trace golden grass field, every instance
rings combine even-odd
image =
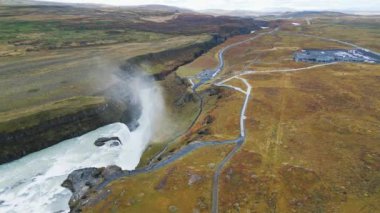
[[[225,177],[222,183],[221,209],[236,209],[237,203],[241,211],[252,209],[258,212],[274,211],[285,212],[312,212],[316,211],[329,212],[359,212],[364,210],[370,212],[378,208],[377,201],[379,197],[379,187],[377,183],[379,179],[379,148],[377,143],[380,139],[378,111],[379,107],[379,96],[372,91],[379,91],[378,81],[379,71],[378,66],[367,66],[365,72],[362,65],[349,65],[341,64],[309,71],[286,74],[273,74],[245,76],[253,86],[247,122],[248,138],[241,151],[232,160],[230,165],[225,168]],[[357,83],[362,81],[363,85]]]
[[[341,63],[303,71],[285,73],[258,73],[244,76],[253,87],[249,101],[246,124],[247,128],[247,138],[242,148],[224,168],[219,184],[219,210],[223,212],[379,212],[380,186],[380,95],[380,65]],[[124,212],[210,212],[213,167],[231,150],[232,146],[217,146],[198,150],[155,172],[116,180],[104,189],[109,195],[94,206],[90,205],[85,212]],[[378,29],[355,28],[357,21],[349,19],[340,22],[337,30],[335,21],[314,20],[311,26],[294,27],[285,22],[280,30],[275,34],[267,35],[227,52],[225,56],[226,66],[219,79],[243,70],[253,70],[262,71],[306,67],[313,64],[292,62],[292,53],[296,50],[304,48],[348,48],[339,44],[295,35],[292,33],[299,31],[310,34],[322,34],[327,37],[346,39],[374,50],[378,50],[378,34],[374,33]],[[205,96],[205,109],[193,128],[172,146],[171,152],[193,140],[231,139],[238,135],[239,114],[244,95],[231,90],[222,88],[217,96]],[[191,63],[180,68],[177,72],[180,76],[189,76],[204,69],[216,66],[216,52],[228,44],[253,35],[233,37]],[[188,185],[193,173],[203,176],[198,184]],[[344,22],[352,29],[352,33],[342,34],[337,32],[345,27]],[[209,135],[198,135],[199,129],[209,129]],[[235,80],[228,83],[235,86],[242,86],[241,82]],[[199,89],[204,90],[216,87],[209,84]],[[209,115],[213,121],[208,123],[203,122]]]
[[[206,147],[198,150],[179,160],[167,167],[148,174],[143,174],[132,177],[123,178],[113,183],[106,189],[99,193],[105,193],[109,194],[106,199],[84,210],[84,212],[149,212],[153,211],[159,213],[170,212],[177,209],[179,211],[190,211],[209,212],[211,208],[210,204],[211,198],[210,189],[211,191],[211,178],[215,169],[215,165],[225,156],[232,147],[232,145],[223,145],[215,147]]]

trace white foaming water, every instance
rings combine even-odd
[[[163,104],[161,94],[157,88],[151,87],[137,91],[143,107],[142,115],[139,120],[140,125],[135,131],[131,133],[126,125],[121,123],[116,123],[105,126],[76,138],[70,139],[7,164],[0,165],[0,212],[14,213],[25,212],[34,212],[38,213],[51,212],[68,212],[69,208],[68,203],[72,193],[67,189],[60,186],[62,183],[72,171],[82,168],[95,167],[104,167],[110,165],[116,165],[127,170],[133,170],[138,164],[141,156],[148,144],[153,132],[153,126],[162,112]],[[114,136],[119,137],[123,145],[111,147],[107,144],[101,147],[94,146],[94,141],[100,137],[111,137]]]

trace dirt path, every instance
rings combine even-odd
[[[229,85],[225,84],[227,82],[219,83],[215,86],[219,86],[231,88],[235,90],[244,94],[245,94],[245,99],[242,108],[240,116],[240,138],[241,140],[237,142],[236,146],[233,149],[219,164],[215,172],[213,177],[212,200],[212,211],[213,213],[217,213],[219,204],[218,205],[219,197],[219,180],[220,174],[221,174],[226,163],[228,163],[233,156],[237,153],[245,141],[245,127],[246,111],[250,95],[252,88],[251,86],[246,79],[239,77],[234,77],[234,78],[230,78],[230,80],[234,79],[238,79],[242,81],[246,86],[245,92],[242,88]]]

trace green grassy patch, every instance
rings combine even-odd
[[[124,42],[139,42],[150,41],[168,38],[170,37],[169,35],[157,33],[132,30],[127,28],[115,28],[117,29],[101,27],[108,24],[108,25],[112,26],[112,24],[105,21],[96,21],[93,25],[99,25],[99,28],[86,28],[86,23],[72,25],[65,23],[62,21],[35,21],[13,20],[0,20],[0,43],[7,44],[11,44],[15,46],[24,46],[29,45],[41,48],[50,48],[71,47],[104,44]]]

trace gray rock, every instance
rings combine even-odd
[[[122,174],[123,172],[121,168],[117,166],[109,166],[105,168],[103,168],[102,173],[101,175],[106,179],[112,178],[113,176]]]
[[[119,138],[117,137],[102,137],[98,139],[94,142],[95,147],[96,146],[101,146],[105,145],[106,142],[111,141],[115,141],[112,144],[115,142],[118,142],[118,145],[122,144]]]
[[[118,141],[113,141],[110,145],[110,147],[120,146],[122,144]]]
[[[85,195],[89,189],[95,185],[99,184],[102,181],[101,176],[101,170],[96,168],[87,168],[83,169],[77,170],[71,173],[68,177],[62,184],[62,186],[69,189],[73,194],[70,200],[70,201],[69,205],[72,206],[72,204],[76,203],[79,199]]]
[[[91,192],[91,190],[95,188],[102,183],[113,178],[122,174],[123,172],[121,168],[116,166],[109,166],[105,168],[86,168],[77,170],[72,172],[68,177],[62,184],[62,186],[70,190],[73,194],[69,202],[70,209],[72,208],[83,199],[85,199],[87,194]]]

